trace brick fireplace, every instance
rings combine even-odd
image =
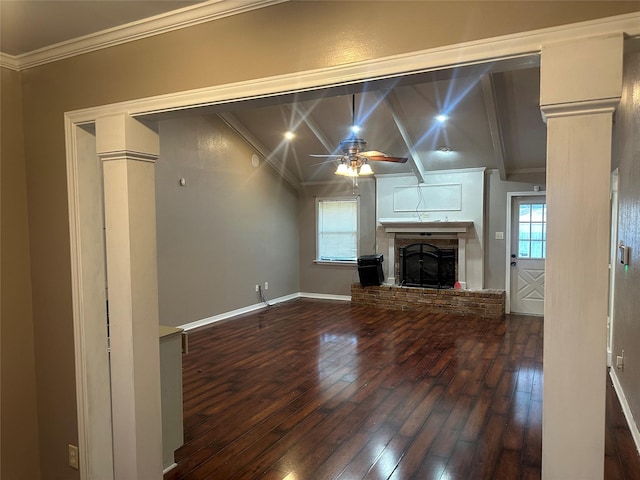
[[[380,308],[400,310],[418,310],[431,313],[455,313],[463,315],[498,318],[505,314],[505,290],[491,290],[478,288],[467,290],[467,279],[474,285],[482,285],[482,277],[475,273],[473,278],[469,276],[468,267],[469,263],[467,247],[469,241],[476,241],[478,232],[474,231],[474,221],[435,221],[429,222],[389,219],[378,219],[381,226],[379,233],[384,235],[380,252],[384,254],[386,278],[384,284],[379,286],[365,286],[355,283],[351,285],[351,300],[353,304],[372,306]],[[399,285],[399,258],[398,249],[413,243],[427,243],[442,248],[455,249],[456,263],[456,276],[461,288],[429,288]]]

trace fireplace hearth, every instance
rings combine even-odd
[[[479,290],[439,289],[412,287],[402,287],[395,285],[369,286],[364,287],[354,282],[351,287],[351,304],[393,310],[414,310],[427,313],[454,313],[458,315],[471,315],[488,318],[501,318],[505,312],[505,290]]]

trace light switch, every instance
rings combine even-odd
[[[504,238],[504,232],[495,232],[495,239],[498,240],[503,240]]]

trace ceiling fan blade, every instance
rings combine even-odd
[[[387,157],[388,155],[383,152],[373,150],[369,150],[367,151],[363,151],[358,154],[368,158],[371,157]]]
[[[343,156],[344,155],[336,154],[329,154],[325,155],[321,154],[310,154],[309,157],[318,158],[334,158],[332,159],[342,158]]]
[[[382,152],[378,151],[371,150],[362,152],[358,154],[372,161],[385,161],[399,163],[403,163],[407,162],[408,158],[402,157],[396,157],[390,156]]]
[[[383,156],[366,156],[367,160],[372,161],[384,161],[398,163],[406,163],[408,159],[409,158],[403,157],[394,157],[385,155]]]

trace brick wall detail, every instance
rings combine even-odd
[[[501,290],[480,290],[476,291],[466,290],[421,288],[392,286],[388,285],[363,287],[355,282],[351,287],[351,302],[355,305],[363,305],[395,310],[419,310],[434,313],[453,313],[461,315],[472,315],[493,318],[501,318],[505,312],[505,292]]]

